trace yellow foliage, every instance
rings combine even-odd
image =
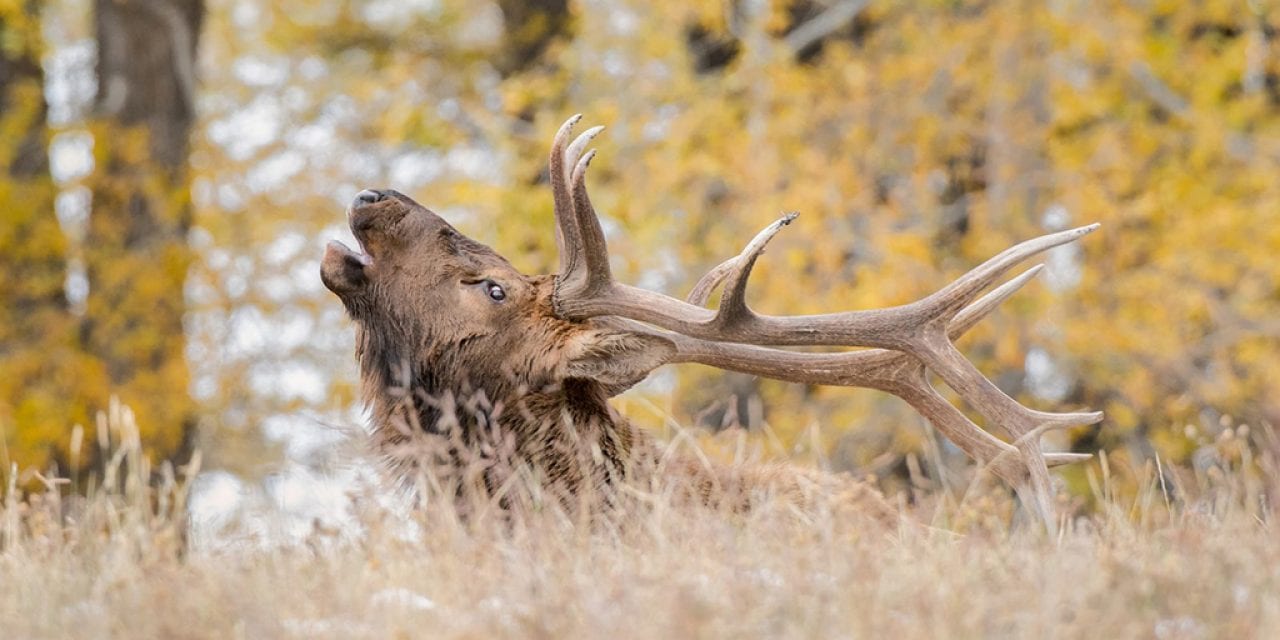
[[[592,170],[593,199],[603,213],[620,277],[678,294],[784,210],[802,214],[774,243],[753,278],[752,305],[769,313],[808,313],[899,304],[921,297],[1012,243],[1048,230],[1099,221],[1103,231],[1050,257],[1048,273],[967,337],[962,346],[1005,389],[1035,407],[1107,409],[1098,442],[1109,448],[1153,442],[1162,455],[1185,458],[1197,447],[1183,432],[1189,422],[1211,432],[1223,413],[1257,425],[1280,418],[1280,403],[1268,384],[1280,376],[1280,260],[1280,49],[1276,8],[1230,2],[873,3],[811,55],[798,58],[785,44],[800,2],[777,0],[755,15],[751,3],[614,0],[572,3],[574,29],[522,73],[502,78],[492,62],[503,46],[492,4],[447,2],[375,20],[364,3],[241,3],[259,12],[249,25],[225,10],[210,13],[202,136],[194,143],[197,224],[208,241],[193,257],[173,246],[133,263],[102,254],[103,278],[138,281],[137,289],[111,304],[148,306],[173,294],[188,266],[202,292],[193,315],[217,320],[188,331],[211,413],[244,428],[287,403],[253,387],[263,364],[286,360],[334,372],[321,409],[341,411],[355,396],[347,343],[297,346],[270,356],[230,349],[226,328],[248,311],[270,318],[311,317],[311,327],[341,328],[337,306],[313,282],[317,242],[272,258],[265,247],[294,235],[310,240],[342,226],[343,203],[364,186],[404,189],[528,271],[548,272],[556,265],[545,173],[547,141],[564,117],[578,111],[609,127]],[[920,420],[897,401],[866,392],[723,380],[718,373],[693,368],[676,374],[670,412],[686,422],[731,393],[759,396],[762,417],[786,448],[807,441],[815,423],[836,464],[867,465],[880,451],[924,449]],[[214,130],[256,104],[275,109],[282,132],[241,152]],[[688,38],[693,25],[739,46],[722,68],[696,71]],[[147,414],[139,398],[187,383],[181,372],[163,367],[137,374],[126,400]],[[1064,387],[1051,394],[1022,373],[1033,346],[1045,353]],[[138,332],[115,346],[126,353],[180,350],[170,337]],[[266,84],[237,76],[236,61],[279,63],[283,77]],[[186,196],[151,183],[144,188],[179,211]],[[121,135],[109,153],[146,154],[145,144]],[[302,165],[273,184],[266,168],[285,159]],[[139,419],[146,426],[179,419],[176,407]],[[0,200],[24,197],[0,179]],[[54,236],[30,247],[56,254]]]

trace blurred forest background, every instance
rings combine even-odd
[[[290,475],[310,483],[360,422],[350,324],[317,275],[324,240],[346,237],[344,206],[363,187],[390,187],[408,193],[529,272],[551,272],[555,258],[545,155],[554,129],[572,112],[608,126],[591,184],[623,279],[683,296],[694,279],[786,209],[803,214],[775,243],[753,279],[755,307],[774,313],[807,313],[898,304],[920,297],[1019,239],[1098,220],[1102,231],[1048,256],[1049,272],[963,340],[961,347],[1007,391],[1040,408],[1103,408],[1107,421],[1059,438],[1054,447],[1109,451],[1113,460],[1189,462],[1226,428],[1280,422],[1280,21],[1280,8],[1267,1],[1106,0],[869,2],[864,0],[510,0],[459,2],[448,0],[0,0],[0,474],[18,467],[74,473],[98,463],[94,416],[115,395],[136,412],[144,445],[158,459],[185,460],[197,446],[226,483]],[[934,446],[923,421],[899,400],[875,392],[788,385],[690,367],[661,374],[623,401],[641,426],[767,427],[782,448],[826,459],[835,467],[894,478]]]

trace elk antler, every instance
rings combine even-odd
[[[653,332],[639,322],[658,327],[678,346],[674,362],[695,362],[787,381],[881,389],[905,400],[971,457],[990,465],[993,472],[1014,486],[1051,529],[1056,523],[1048,467],[1089,457],[1075,454],[1043,454],[1039,437],[1045,430],[1097,423],[1103,416],[1102,412],[1048,413],[1027,408],[1005,394],[958,351],[951,341],[976,323],[1038,272],[1038,265],[978,300],[974,300],[1013,267],[1040,252],[1075,240],[1099,228],[1097,224],[1035,238],[1009,248],[938,291],[918,301],[896,307],[805,316],[770,316],[754,313],[744,301],[750,271],[770,239],[796,216],[791,213],[760,232],[739,255],[723,262],[697,282],[688,302],[616,282],[610,273],[606,241],[585,186],[585,172],[595,152],[579,155],[601,128],[591,128],[566,148],[565,143],[579,115],[563,124],[552,146],[550,171],[562,261],[553,302],[557,317],[578,321],[607,315],[627,319],[632,330]],[[1007,444],[981,429],[940,396],[928,381],[925,370],[932,370],[990,423],[1000,425],[1014,441]],[[802,353],[751,345],[810,345],[872,347],[876,349],[834,354]],[[722,281],[725,290],[715,311],[701,306]]]

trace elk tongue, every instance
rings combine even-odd
[[[357,238],[357,241],[360,248],[360,252],[354,254],[357,260],[364,266],[371,266],[373,263],[373,257],[366,247],[363,241]]]

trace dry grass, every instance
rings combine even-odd
[[[1037,637],[1129,638],[1280,637],[1280,546],[1263,505],[1275,479],[1269,456],[1251,455],[1182,483],[1176,494],[1152,473],[1139,474],[1133,499],[1118,499],[1112,472],[1093,476],[1096,513],[1076,518],[1052,539],[1028,526],[1009,528],[1002,517],[1007,503],[999,491],[977,491],[963,500],[938,494],[907,510],[910,518],[933,526],[906,524],[891,530],[777,502],[742,516],[667,503],[657,494],[641,494],[617,517],[577,526],[551,511],[504,524],[480,521],[464,524],[439,507],[400,517],[381,507],[361,506],[358,535],[317,530],[298,543],[272,546],[243,541],[216,545],[185,543],[182,479],[154,485],[125,428],[108,474],[113,490],[94,490],[87,500],[59,499],[57,490],[20,500],[11,488],[0,514],[0,629],[4,638],[235,638],[740,637]]]

